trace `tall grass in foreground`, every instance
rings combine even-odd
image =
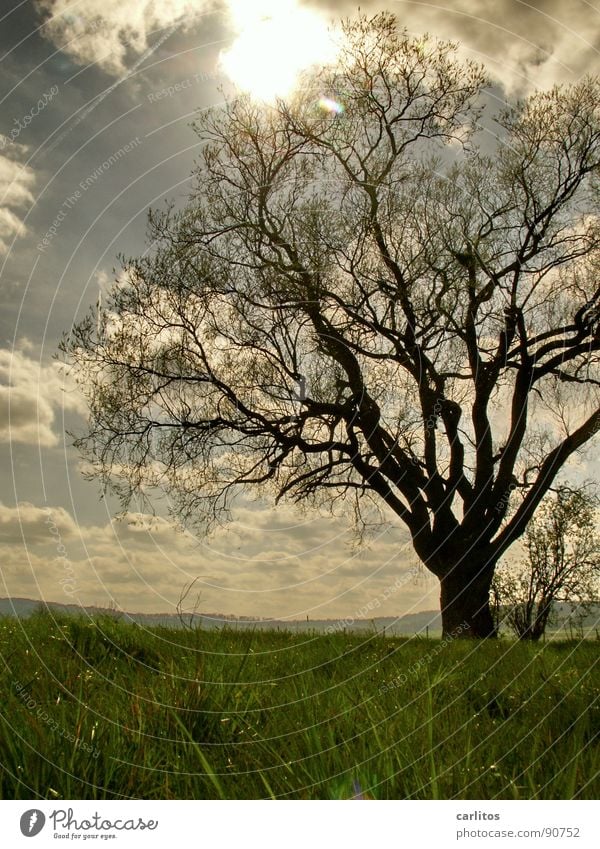
[[[27,620],[0,619],[1,695],[0,728],[1,798],[316,798],[321,799],[352,798],[358,786],[365,797],[386,799],[475,798],[597,798],[600,787],[600,646],[597,641],[553,643],[535,646],[503,641],[478,645],[462,640],[445,646],[434,640],[387,638],[377,635],[300,635],[283,632],[150,630],[108,617],[92,620],[38,614]]]

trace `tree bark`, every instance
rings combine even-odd
[[[480,568],[471,566],[467,571],[463,565],[451,569],[440,578],[441,592],[440,599],[443,639],[465,638],[492,638],[497,636],[497,631],[490,607],[490,590],[495,564],[486,563]]]

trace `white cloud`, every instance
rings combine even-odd
[[[0,208],[0,238],[3,244],[2,252],[6,252],[7,248],[5,240],[15,236],[20,236],[24,234],[25,228],[23,223],[20,218],[13,213],[9,208]]]
[[[30,167],[0,152],[0,255],[8,252],[10,242],[14,237],[24,235],[25,227],[21,218],[14,210],[21,209],[34,201],[31,190],[35,181],[35,176],[33,171]],[[11,143],[11,154],[22,157],[24,150],[23,146]]]
[[[164,28],[177,24],[184,29],[198,21],[199,15],[213,6],[212,0],[139,0],[127,3],[122,0],[80,0],[76,4],[69,0],[37,0],[37,6],[45,14],[46,23],[42,32],[80,64],[97,63],[106,71],[118,75],[126,71],[129,56],[139,56],[150,46],[160,40]]]
[[[67,379],[60,364],[41,365],[21,350],[0,349],[0,442],[18,442],[50,447],[58,444],[59,440],[54,426],[56,411],[63,409],[85,414],[85,404],[83,398]]]
[[[23,542],[28,545],[51,542],[54,535],[62,538],[72,537],[77,531],[77,527],[71,515],[64,508],[40,508],[28,502],[23,502],[14,507],[10,507],[0,503],[0,543],[6,544],[19,543]]]

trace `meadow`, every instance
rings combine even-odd
[[[505,639],[481,644],[383,636],[379,634],[293,634],[283,631],[192,630],[143,627],[105,615],[90,619],[38,613],[24,620],[0,618],[1,693],[0,752],[0,798],[95,799],[123,798],[464,799],[595,799],[600,791],[600,642],[591,639],[528,645]]]

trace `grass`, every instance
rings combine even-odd
[[[365,798],[446,799],[596,799],[600,788],[600,686],[598,641],[554,642],[533,646],[502,640],[485,644],[344,634],[300,635],[285,632],[150,630],[105,616],[91,620],[38,613],[27,620],[1,619],[0,794],[2,798],[97,799],[113,798],[348,799],[359,793]]]

